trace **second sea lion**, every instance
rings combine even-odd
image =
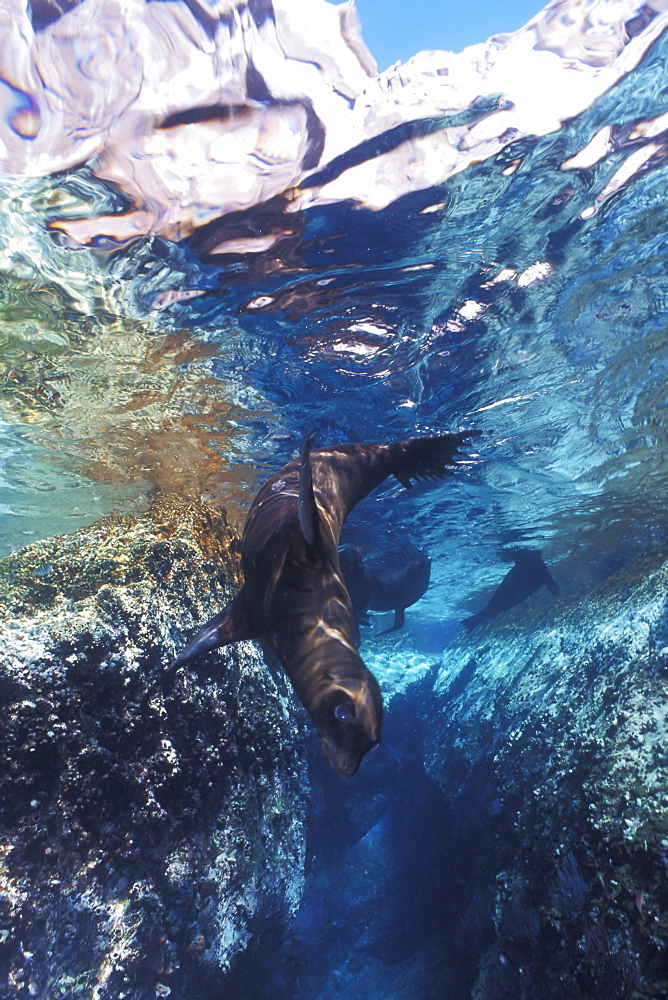
[[[377,637],[402,629],[405,619],[405,609],[418,601],[425,594],[430,581],[431,559],[424,551],[412,547],[402,550],[380,564],[369,566],[364,563],[360,548],[355,547],[342,550],[339,555],[345,582],[350,594],[354,610],[358,619],[364,621],[367,611],[383,612],[394,611],[394,620],[392,626],[377,634]]]

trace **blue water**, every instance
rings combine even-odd
[[[376,642],[364,627],[362,651],[396,712],[386,737],[404,745],[411,718],[406,686],[436,670],[463,618],[481,608],[509,569],[503,554],[519,547],[539,549],[560,587],[559,601],[577,603],[614,571],[643,557],[648,569],[665,559],[668,519],[666,376],[668,372],[668,165],[665,122],[648,138],[642,125],[668,112],[668,35],[661,34],[632,69],[584,110],[544,136],[525,135],[440,183],[406,193],[378,212],[347,199],[288,212],[281,199],[198,228],[183,240],[145,233],[125,245],[106,237],[77,247],[48,230],[54,219],[107,216],[128,207],[129,197],[84,164],[42,178],[9,176],[0,181],[5,255],[1,275],[0,545],[4,554],[38,537],[71,530],[107,513],[141,511],[158,490],[185,489],[222,500],[238,526],[260,483],[295,454],[307,430],[315,429],[315,446],[344,441],[382,441],[465,428],[483,432],[454,481],[406,490],[389,484],[354,510],[342,538],[380,557],[408,544],[426,549],[432,558],[431,585],[423,598],[407,611],[404,631]],[[315,858],[287,954],[277,949],[257,972],[257,997],[298,989],[299,1000],[344,996],[464,998],[472,986],[467,970],[452,981],[453,953],[424,956],[432,933],[460,920],[464,907],[434,872],[448,849],[448,837],[415,846],[415,828],[428,818],[447,831],[450,805],[417,759],[388,760],[375,798],[363,807],[316,765],[311,849]],[[651,141],[652,155],[592,213],[597,197],[619,168]],[[605,126],[613,126],[606,155],[585,167],[564,168]],[[284,235],[265,251],[209,253],[225,240],[256,238],[279,230]],[[549,621],[555,600],[544,590],[531,598],[542,621]],[[388,906],[384,919],[365,935],[365,909]],[[497,790],[481,788],[482,808],[495,816]],[[193,289],[198,294],[169,303],[167,293]],[[390,627],[390,615],[373,619],[374,626]],[[402,805],[410,794],[413,826]],[[469,117],[485,118],[482,104]]]

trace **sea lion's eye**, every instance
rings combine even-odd
[[[350,721],[352,718],[352,713],[349,707],[343,704],[338,704],[334,710],[334,715],[337,720],[342,721]]]

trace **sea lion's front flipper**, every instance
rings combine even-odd
[[[208,622],[193,638],[173,663],[170,669],[174,671],[190,661],[197,655],[240,640],[256,638],[257,634],[251,627],[242,590],[222,611]]]
[[[394,614],[395,614],[393,626],[377,634],[376,638],[383,635],[399,630],[403,627],[405,619],[405,608],[396,608]]]
[[[300,477],[298,507],[298,517],[303,536],[309,546],[313,546],[319,535],[319,516],[314,494],[310,458],[310,449],[314,431],[310,431],[306,436],[302,446],[300,458]]]

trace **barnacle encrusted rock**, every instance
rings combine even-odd
[[[462,920],[471,954],[477,952],[478,974],[472,996],[477,1000],[500,996],[562,1000],[576,996],[605,1000],[662,1000],[668,996],[668,753],[668,565],[635,579],[608,579],[598,590],[561,603],[549,624],[521,611],[453,644],[425,712],[425,757],[428,769],[454,804],[461,839],[479,844],[475,884],[468,887],[469,911]]]
[[[305,778],[302,716],[282,675],[272,678],[254,645],[239,643],[208,658],[208,677],[185,671],[163,686],[161,675],[185,637],[223,606],[238,582],[238,539],[217,508],[201,502],[167,495],[139,518],[108,518],[73,534],[37,542],[0,562],[0,995],[10,998],[78,996],[99,1000],[187,995],[192,1000],[219,986],[261,922],[287,920],[298,904],[303,883]]]

